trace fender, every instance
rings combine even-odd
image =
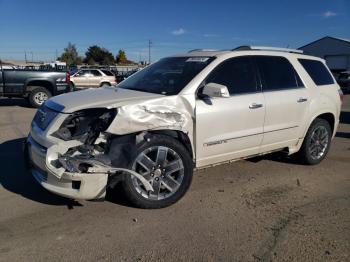
[[[318,111],[315,113],[313,115],[310,119],[306,126],[307,128],[303,131],[303,135],[302,138],[304,138],[308,130],[315,119],[319,116],[323,114],[332,114],[332,117],[333,115],[335,122],[334,120],[333,132],[332,136],[334,136],[336,132],[336,127],[339,120],[337,120],[337,119],[334,112],[331,111],[333,110],[328,110],[325,109]]]
[[[53,79],[45,78],[30,78],[26,79],[26,80],[24,84],[24,93],[25,93],[29,91],[33,91],[28,89],[29,83],[35,81],[40,81],[44,82],[49,83],[52,88],[51,92],[52,91],[54,93],[56,92],[56,88],[55,90],[56,85],[55,81]]]

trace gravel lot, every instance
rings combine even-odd
[[[81,201],[77,202],[56,196],[44,190],[33,180],[24,165],[21,149],[23,140],[27,135],[35,110],[27,108],[23,100],[0,99],[0,152],[2,169],[0,173],[0,261],[197,261],[350,261],[350,96],[347,96],[341,117],[341,124],[328,157],[320,165],[311,167],[299,165],[276,155],[224,165],[196,172],[191,189],[181,201],[169,208],[158,210],[142,210],[129,207],[122,194],[109,194],[107,201],[101,202]]]

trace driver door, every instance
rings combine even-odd
[[[196,103],[196,149],[197,167],[218,163],[251,155],[258,154],[263,137],[263,129],[265,112],[264,103],[264,97],[261,91],[260,82],[257,76],[255,62],[248,56],[242,56],[229,59],[223,62],[212,71],[205,81],[205,83],[213,83],[225,85],[230,93],[230,97],[211,97],[209,102],[202,99],[197,98]]]

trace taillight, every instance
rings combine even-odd
[[[342,106],[344,99],[344,95],[341,89],[338,89],[339,96],[340,98],[341,106]]]
[[[70,81],[70,73],[68,72],[66,72],[66,82],[69,83]]]

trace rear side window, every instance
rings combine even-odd
[[[322,62],[316,60],[302,59],[298,59],[298,60],[310,76],[316,85],[327,85],[334,84],[333,78],[332,77],[326,67]]]
[[[90,71],[88,70],[79,70],[81,71],[77,72],[75,76],[86,76],[90,74]]]
[[[97,70],[91,70],[90,73],[94,76],[101,76],[101,73]]]
[[[302,81],[291,64],[287,59],[283,57],[273,56],[255,56],[263,82],[263,87],[264,91],[271,91],[291,89],[303,87]]]
[[[114,76],[114,75],[111,71],[105,70],[100,70],[107,76]]]
[[[243,57],[238,57],[227,60],[220,64],[209,76],[206,81],[206,83],[215,83],[219,84],[224,85],[228,88],[230,95],[249,93],[257,92],[257,89],[255,69],[251,58],[246,56],[241,56]]]

